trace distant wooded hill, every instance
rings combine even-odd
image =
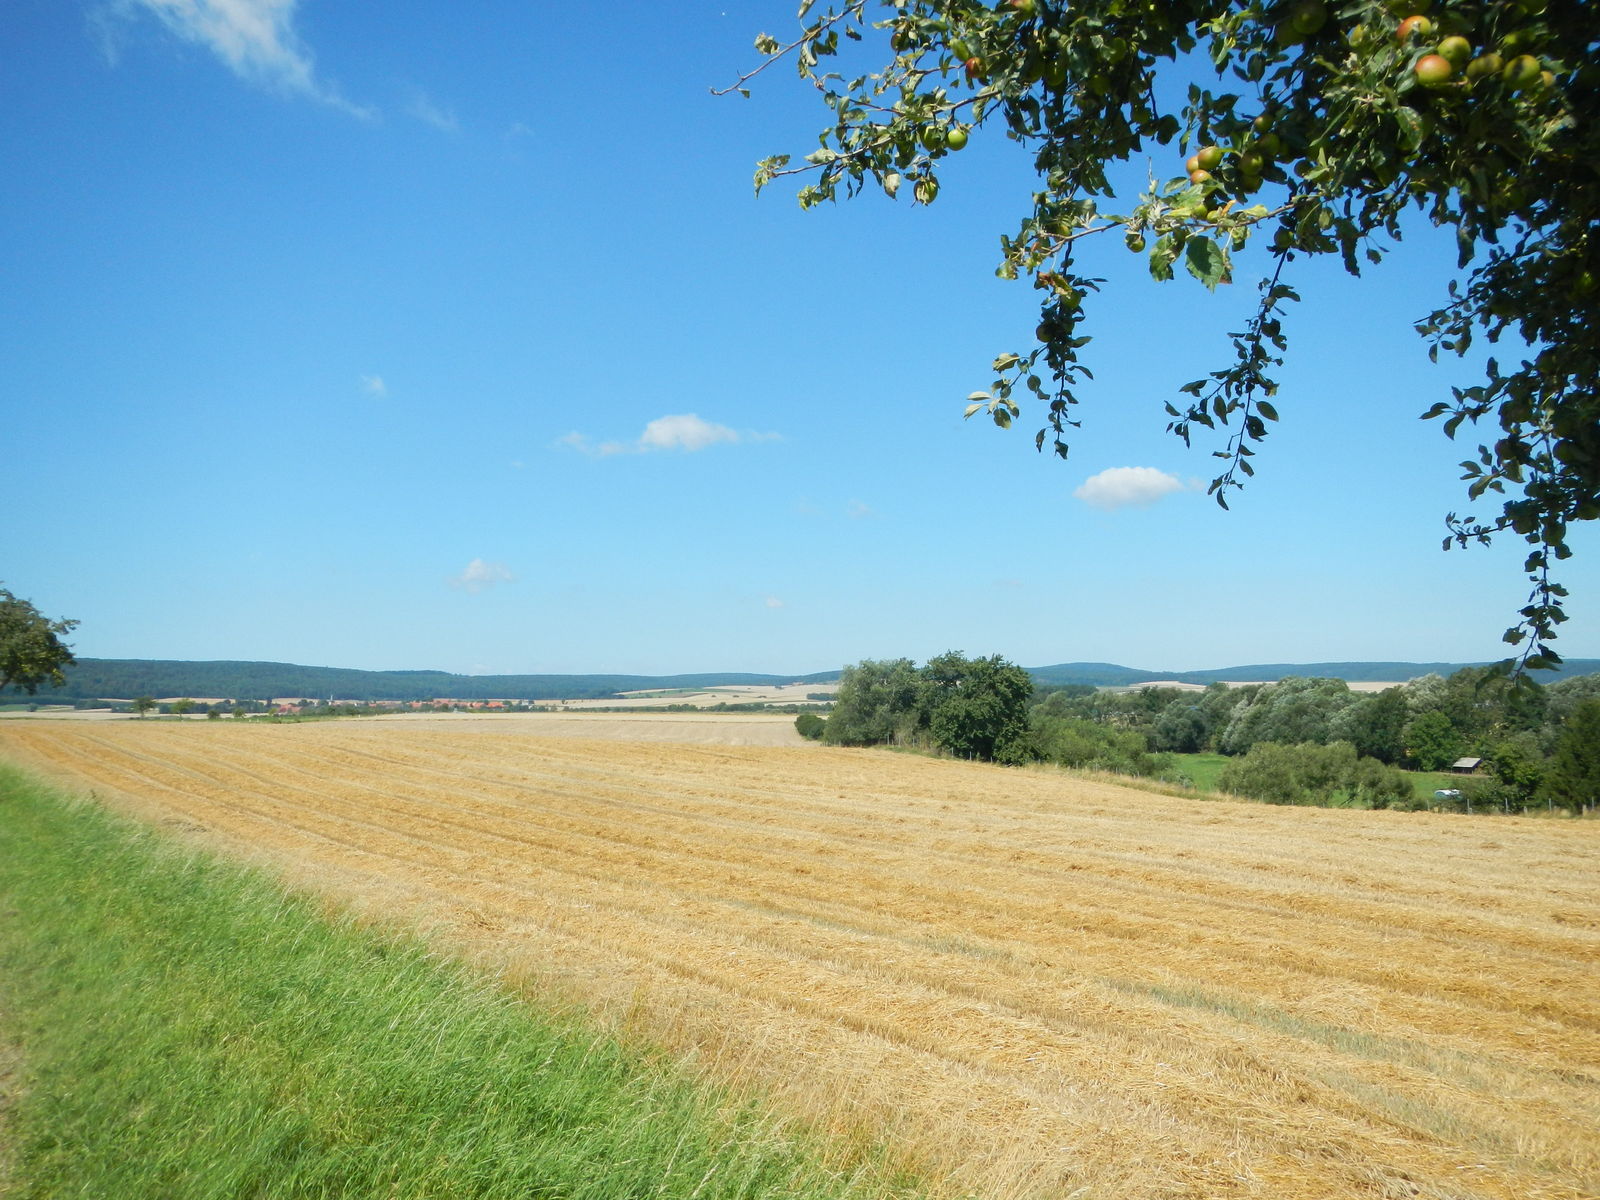
[[[39,690],[36,700],[194,696],[241,699],[301,696],[354,700],[517,699],[538,701],[609,698],[622,692],[727,686],[770,686],[788,683],[826,683],[838,680],[838,670],[799,676],[738,673],[708,673],[665,676],[615,675],[461,675],[438,671],[368,671],[259,662],[223,661],[112,660],[85,658],[67,670],[65,687]],[[1275,680],[1289,675],[1336,678],[1352,681],[1402,681],[1430,673],[1448,675],[1473,663],[1358,662],[1252,665],[1193,672],[1148,671],[1104,663],[1069,663],[1027,669],[1039,685],[1048,687],[1075,684],[1102,687],[1134,686],[1161,681],[1193,683]],[[1600,671],[1600,659],[1572,659],[1558,672],[1540,672],[1540,682]]]
[[[691,674],[671,676],[601,675],[461,675],[438,671],[369,671],[262,662],[222,661],[111,660],[83,658],[67,669],[65,687],[39,691],[35,700],[196,696],[238,699],[266,699],[274,697],[331,697],[342,700],[516,699],[545,700],[607,698],[628,691],[744,685],[759,686],[830,681],[839,677],[837,671],[805,676],[722,673]]]
[[[1027,669],[1040,686],[1089,685],[1099,687],[1137,686],[1158,681],[1204,685],[1215,681],[1232,682],[1274,681],[1288,676],[1343,679],[1349,682],[1401,682],[1432,673],[1447,676],[1467,666],[1480,667],[1488,663],[1404,662],[1327,662],[1294,664],[1259,664],[1189,672],[1163,672],[1142,670],[1102,663],[1073,663]],[[1547,684],[1569,676],[1590,674],[1600,670],[1600,659],[1569,659],[1558,670],[1535,673],[1537,681]]]

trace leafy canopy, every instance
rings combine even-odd
[[[981,131],[999,130],[1032,153],[1038,184],[1003,249],[998,275],[1027,280],[1041,293],[1036,345],[996,357],[992,387],[969,396],[968,417],[983,411],[1004,428],[1022,415],[1018,397],[1034,396],[1045,413],[1035,444],[1065,457],[1087,369],[1079,326],[1098,281],[1074,269],[1074,250],[1084,238],[1119,234],[1157,280],[1187,273],[1209,289],[1233,279],[1233,256],[1253,241],[1268,247],[1257,310],[1232,338],[1233,362],[1182,388],[1187,400],[1167,406],[1170,430],[1188,442],[1196,427],[1228,430],[1211,492],[1220,504],[1253,473],[1252,459],[1277,417],[1275,373],[1285,352],[1284,307],[1297,300],[1293,264],[1308,256],[1337,255],[1353,275],[1384,257],[1408,208],[1455,232],[1463,274],[1418,328],[1436,356],[1507,338],[1510,358],[1489,357],[1483,379],[1427,409],[1453,438],[1465,422],[1486,430],[1463,466],[1469,500],[1499,500],[1498,514],[1448,514],[1446,549],[1508,532],[1527,540],[1531,598],[1505,637],[1529,669],[1560,662],[1549,644],[1565,615],[1551,563],[1568,555],[1568,525],[1600,517],[1600,325],[1593,318],[1600,291],[1600,84],[1594,11],[1586,0],[1254,0],[1000,0],[849,0],[818,15],[803,0],[800,33],[787,43],[763,33],[755,45],[768,59],[726,91],[739,90],[770,64],[789,57],[833,113],[816,149],[798,163],[781,154],[757,165],[757,189],[782,176],[806,175],[798,197],[806,208],[870,186],[929,205],[939,196],[941,162]],[[1176,165],[1188,153],[1184,169],[1118,201],[1107,168],[1138,156]]]
[[[64,683],[63,667],[75,662],[70,648],[60,641],[60,635],[68,633],[79,624],[76,620],[51,620],[40,613],[31,602],[15,597],[9,590],[0,587],[0,692],[14,686],[34,695],[40,684],[48,681],[59,687]]]
[[[1032,754],[1027,743],[1029,702],[1034,686],[1027,671],[997,656],[972,659],[952,650],[933,659],[920,669],[909,659],[860,662],[844,667],[833,710],[821,732],[824,740],[837,745],[914,744],[925,741],[949,753],[963,757],[1010,763],[1025,761]]]
[[[1550,776],[1550,790],[1575,813],[1600,806],[1600,697],[1581,701],[1566,723],[1554,754]]]

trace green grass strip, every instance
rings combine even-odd
[[[248,870],[176,847],[161,835],[60,795],[0,765],[0,1040],[21,1053],[20,1095],[0,1120],[0,1144],[10,1143],[10,1180],[0,1182],[6,1200],[167,1200],[438,1197],[531,1200],[709,1200],[910,1196],[909,1186],[866,1162],[838,1170],[824,1166],[805,1143],[754,1109],[690,1085],[669,1066],[569,1021],[546,1016],[462,966],[440,961],[417,942],[326,917],[317,905]]]

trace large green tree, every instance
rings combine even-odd
[[[1567,806],[1575,813],[1595,808],[1600,802],[1600,699],[1586,699],[1579,704],[1565,723],[1551,763],[1546,785],[1557,801]]]
[[[1543,687],[1530,680],[1513,678],[1500,666],[1465,667],[1449,676],[1438,696],[1440,706],[1470,748],[1480,754],[1494,740],[1512,733],[1537,729],[1542,724],[1548,703]]]
[[[1154,0],[847,0],[823,11],[804,0],[795,37],[756,39],[767,60],[733,85],[739,90],[771,63],[790,58],[832,113],[819,147],[798,162],[783,154],[758,164],[756,186],[803,172],[800,202],[808,207],[870,186],[926,204],[938,197],[942,162],[980,132],[1000,131],[1030,152],[1037,177],[1003,246],[998,274],[1031,282],[1041,295],[1035,344],[998,355],[992,386],[971,396],[968,411],[1010,426],[1028,395],[1043,407],[1037,443],[1065,457],[1087,371],[1081,320],[1099,282],[1074,265],[1084,239],[1121,236],[1159,280],[1187,273],[1210,289],[1234,277],[1234,256],[1252,244],[1262,249],[1259,308],[1231,340],[1233,360],[1183,388],[1168,427],[1187,442],[1198,427],[1226,429],[1212,492],[1220,504],[1252,474],[1254,453],[1278,417],[1275,374],[1286,348],[1283,315],[1296,296],[1298,262],[1333,254],[1355,275],[1386,256],[1409,209],[1456,234],[1462,273],[1418,327],[1434,353],[1465,355],[1476,339],[1507,343],[1475,381],[1466,380],[1426,411],[1453,438],[1465,422],[1487,430],[1464,464],[1469,501],[1492,497],[1498,512],[1448,514],[1446,548],[1510,534],[1528,541],[1529,601],[1505,637],[1529,667],[1550,665],[1565,592],[1550,571],[1568,552],[1568,526],[1600,515],[1600,233],[1600,86],[1594,5],[1582,0]],[[1117,163],[1153,163],[1156,176],[1140,194],[1116,196]]]
[[[907,741],[921,724],[919,671],[911,660],[902,658],[893,660],[867,660],[846,666],[843,670],[833,709],[824,728],[823,739],[832,745],[868,745]]]
[[[1459,733],[1444,713],[1437,710],[1429,710],[1413,718],[1406,727],[1404,732],[1405,756],[1421,771],[1439,771],[1450,765],[1461,753],[1462,745]]]
[[[80,624],[75,620],[52,620],[40,613],[31,602],[17,597],[7,589],[0,588],[0,692],[11,686],[33,695],[45,681],[59,687],[65,683],[63,668],[75,662],[69,647],[60,638]]]
[[[1532,802],[1542,783],[1548,770],[1546,762],[1540,752],[1537,739],[1532,733],[1522,732],[1506,737],[1491,748],[1489,759],[1490,772],[1498,784],[1502,801],[1508,811],[1512,807],[1525,808]]]
[[[1405,688],[1393,687],[1358,699],[1336,716],[1330,726],[1330,735],[1354,744],[1359,755],[1370,757],[1386,764],[1396,764],[1404,755],[1404,730],[1409,714]]]
[[[930,660],[922,670],[923,704],[931,737],[940,748],[958,756],[1007,763],[1023,762],[1031,756],[1028,713],[1034,685],[1026,670],[997,656],[970,659],[952,650]]]

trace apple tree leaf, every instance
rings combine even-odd
[[[1210,290],[1214,290],[1229,274],[1230,269],[1229,256],[1224,248],[1209,238],[1196,237],[1189,239],[1185,247],[1185,263],[1187,270]]]

